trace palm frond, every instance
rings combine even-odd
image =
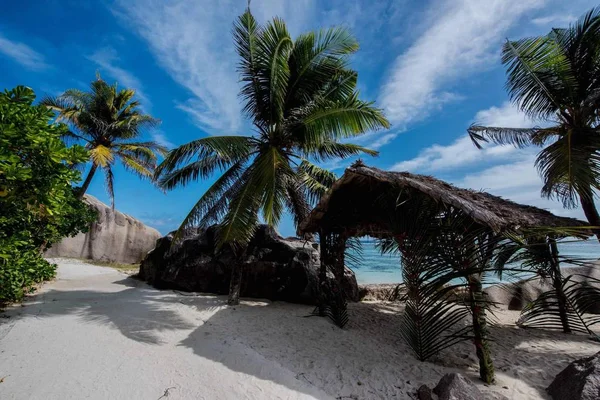
[[[339,158],[344,159],[354,155],[367,154],[371,156],[378,156],[379,152],[362,146],[350,143],[342,143],[328,140],[322,143],[321,143],[314,147],[310,147],[305,149],[306,156],[308,157],[312,156],[316,161],[326,161],[335,158]]]
[[[298,167],[298,173],[306,189],[309,202],[315,203],[328,191],[337,179],[336,175],[329,171],[319,167],[306,160],[303,160]]]
[[[237,188],[242,186],[243,180],[240,180],[243,170],[244,162],[240,161],[233,165],[217,179],[195,204],[184,219],[179,227],[175,236],[176,240],[184,236],[185,232],[191,228],[195,227],[206,228],[209,224],[217,222],[218,217],[222,216],[225,212],[232,193],[226,194],[232,187]]]
[[[562,289],[566,297],[568,306],[567,311],[568,325],[572,331],[587,334],[595,335],[592,328],[600,322],[600,317],[596,315],[589,315],[588,311],[600,302],[600,289],[585,283],[585,281],[594,282],[597,286],[600,282],[591,277],[580,275],[583,281],[574,281],[574,275],[569,275],[562,282]],[[518,325],[525,328],[533,328],[563,330],[564,326],[560,314],[560,309],[556,289],[552,289],[543,293],[535,300],[524,309],[518,321]]]
[[[265,114],[269,111],[267,106],[269,98],[268,87],[260,76],[259,59],[264,57],[264,55],[259,55],[258,42],[262,30],[249,10],[245,10],[247,11],[239,17],[234,26],[234,40],[240,60],[238,67],[242,83],[242,87],[240,94],[244,102],[244,113],[255,121],[257,125],[261,126],[269,117]]]
[[[600,141],[600,137],[590,135],[582,136],[569,132],[542,150],[538,155],[535,164],[543,178],[544,184],[542,191],[542,195],[550,198],[555,197],[562,201],[565,207],[571,208],[576,206],[578,197],[591,188],[596,189],[600,187],[600,155],[597,151]],[[581,143],[584,139],[587,143]],[[574,145],[574,141],[580,142]]]
[[[113,152],[110,148],[103,145],[97,145],[90,149],[89,150],[90,158],[93,163],[103,168],[107,167],[110,164],[114,161],[114,156]]]
[[[111,207],[114,211],[115,204],[114,195],[114,176],[111,165],[107,163],[107,165],[102,167],[105,177],[105,185],[107,193],[111,201]]]
[[[126,154],[118,154],[121,161],[125,169],[136,174],[139,177],[145,179],[152,179],[154,174],[154,170],[155,164],[147,161],[138,157]]]
[[[164,174],[172,172],[180,165],[190,161],[194,156],[200,160],[206,157],[216,156],[224,163],[234,163],[242,159],[248,158],[253,150],[253,139],[245,136],[214,136],[196,140],[180,146],[170,151],[165,159],[158,167],[156,171],[156,177],[159,178]]]
[[[559,135],[558,128],[518,128],[496,127],[489,127],[473,124],[468,129],[468,133],[475,146],[480,149],[482,148],[482,143],[486,143],[490,142],[501,145],[512,145],[518,148],[522,148],[533,145],[536,146],[542,146],[555,137]]]
[[[255,165],[264,183],[265,190],[261,201],[263,213],[263,217],[266,223],[271,226],[276,226],[280,221],[285,205],[285,199],[287,195],[287,184],[294,174],[287,159],[282,155],[276,147],[271,147],[264,152],[265,158],[262,154],[258,156]]]
[[[358,44],[355,38],[343,27],[322,30],[317,33],[309,32],[296,38],[289,62],[290,68],[290,85],[286,102],[290,108],[305,106],[307,99],[321,97],[328,100],[336,101],[350,97],[356,88],[356,73],[347,69],[347,57],[358,49]]]
[[[293,43],[284,21],[278,18],[275,18],[263,28],[258,38],[257,48],[263,57],[259,58],[260,68],[260,77],[263,82],[268,85],[268,95],[269,121],[271,125],[282,121],[284,114],[284,106],[290,72],[288,63],[289,53],[293,47]]]
[[[334,140],[353,137],[369,131],[381,129],[383,128],[387,129],[391,126],[380,109],[373,107],[371,103],[359,100],[356,93],[344,101],[334,102],[327,101],[319,102],[313,107],[309,108],[307,113],[300,118],[300,126],[304,133],[304,142],[321,142],[325,139]]]
[[[231,164],[216,156],[212,155],[190,163],[167,174],[162,175],[158,182],[159,186],[164,189],[169,190],[173,189],[179,186],[186,186],[189,182],[198,180],[200,178],[209,178],[217,169],[222,171],[228,168]]]
[[[534,37],[512,42],[508,41],[504,44],[502,61],[507,67],[507,88],[512,100],[518,103],[521,109],[534,118],[545,119],[554,115],[561,109],[561,101],[560,88],[554,79],[558,70],[564,71],[569,69],[568,62],[561,53],[555,43],[547,37]]]
[[[226,244],[230,244],[235,247],[242,246],[250,241],[256,230],[258,221],[258,213],[260,206],[260,200],[264,192],[264,188],[257,184],[260,180],[256,169],[253,165],[249,167],[249,178],[238,187],[229,203],[228,210],[222,222],[219,226],[217,244],[219,248]]]
[[[301,179],[297,173],[287,180],[286,188],[287,192],[286,201],[287,208],[292,216],[294,222],[294,226],[297,228],[301,222],[306,219],[311,209],[311,207],[307,199],[307,192]]]

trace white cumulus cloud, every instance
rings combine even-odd
[[[424,32],[405,52],[398,56],[389,71],[389,76],[381,88],[380,101],[390,119],[397,124],[405,124],[425,118],[431,111],[457,99],[458,95],[446,88],[458,79],[496,60],[499,46],[509,28],[519,20],[526,12],[542,6],[546,0],[525,0],[514,2],[503,0],[444,0],[432,7],[425,23],[428,27]]]
[[[47,69],[49,66],[46,62],[44,56],[27,45],[23,43],[11,40],[5,37],[0,34],[0,53],[12,59],[18,63],[31,70],[38,71]]]

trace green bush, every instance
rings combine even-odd
[[[42,258],[42,251],[66,236],[70,236],[87,229],[95,214],[88,206],[76,197],[72,185],[80,180],[80,173],[74,166],[89,159],[87,150],[79,145],[69,147],[61,140],[68,132],[66,125],[53,123],[53,113],[45,107],[33,105],[35,94],[30,88],[20,86],[0,94],[0,302],[18,301],[38,283],[54,277],[55,267]]]

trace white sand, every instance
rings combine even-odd
[[[324,318],[307,317],[313,307],[278,302],[244,301],[240,307],[227,308],[224,296],[194,296],[156,290],[117,271],[68,260],[57,260],[60,266],[57,280],[48,284],[22,307],[12,307],[0,320],[0,381],[0,399],[160,399],[168,389],[168,399],[406,399],[424,382],[432,388],[444,373],[458,371],[477,381],[477,363],[471,343],[464,343],[445,352],[432,362],[421,363],[413,357],[398,332],[400,306],[382,303],[350,304],[350,324],[345,330],[340,330]],[[498,384],[491,387],[479,386],[486,392],[495,391],[513,399],[547,398],[544,391],[555,375],[574,359],[600,352],[600,346],[583,336],[518,329],[509,323],[519,316],[515,311],[497,314],[505,324],[491,329],[497,341],[493,346]]]

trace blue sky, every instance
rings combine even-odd
[[[364,159],[367,163],[385,169],[402,170],[433,175],[460,186],[481,189],[523,203],[535,205],[563,215],[583,217],[581,210],[563,210],[559,203],[540,198],[541,182],[533,165],[535,150],[518,150],[511,147],[491,146],[482,151],[475,149],[466,136],[466,128],[474,122],[490,125],[524,127],[546,122],[528,120],[509,103],[504,88],[504,70],[500,62],[500,48],[504,39],[543,34],[555,26],[566,26],[596,4],[587,0],[390,0],[252,0],[252,11],[261,22],[276,16],[284,18],[292,34],[332,25],[346,25],[356,36],[362,46],[351,64],[358,70],[361,96],[383,108],[393,125],[391,129],[367,134],[357,141],[380,151],[380,157]],[[206,135],[251,133],[249,125],[244,119],[237,94],[239,87],[235,70],[236,56],[231,38],[232,22],[245,8],[246,0],[128,0],[106,1],[65,0],[7,1],[0,16],[0,88],[11,88],[20,84],[32,87],[39,96],[60,94],[66,88],[86,89],[98,70],[106,80],[134,89],[145,110],[163,121],[159,129],[146,135],[171,147]],[[116,207],[165,233],[175,228],[212,181],[202,181],[166,194],[117,167],[115,175]],[[96,176],[88,192],[107,202],[102,176]],[[325,165],[341,175],[351,159]],[[281,234],[290,235],[295,231],[288,217],[280,225]]]

